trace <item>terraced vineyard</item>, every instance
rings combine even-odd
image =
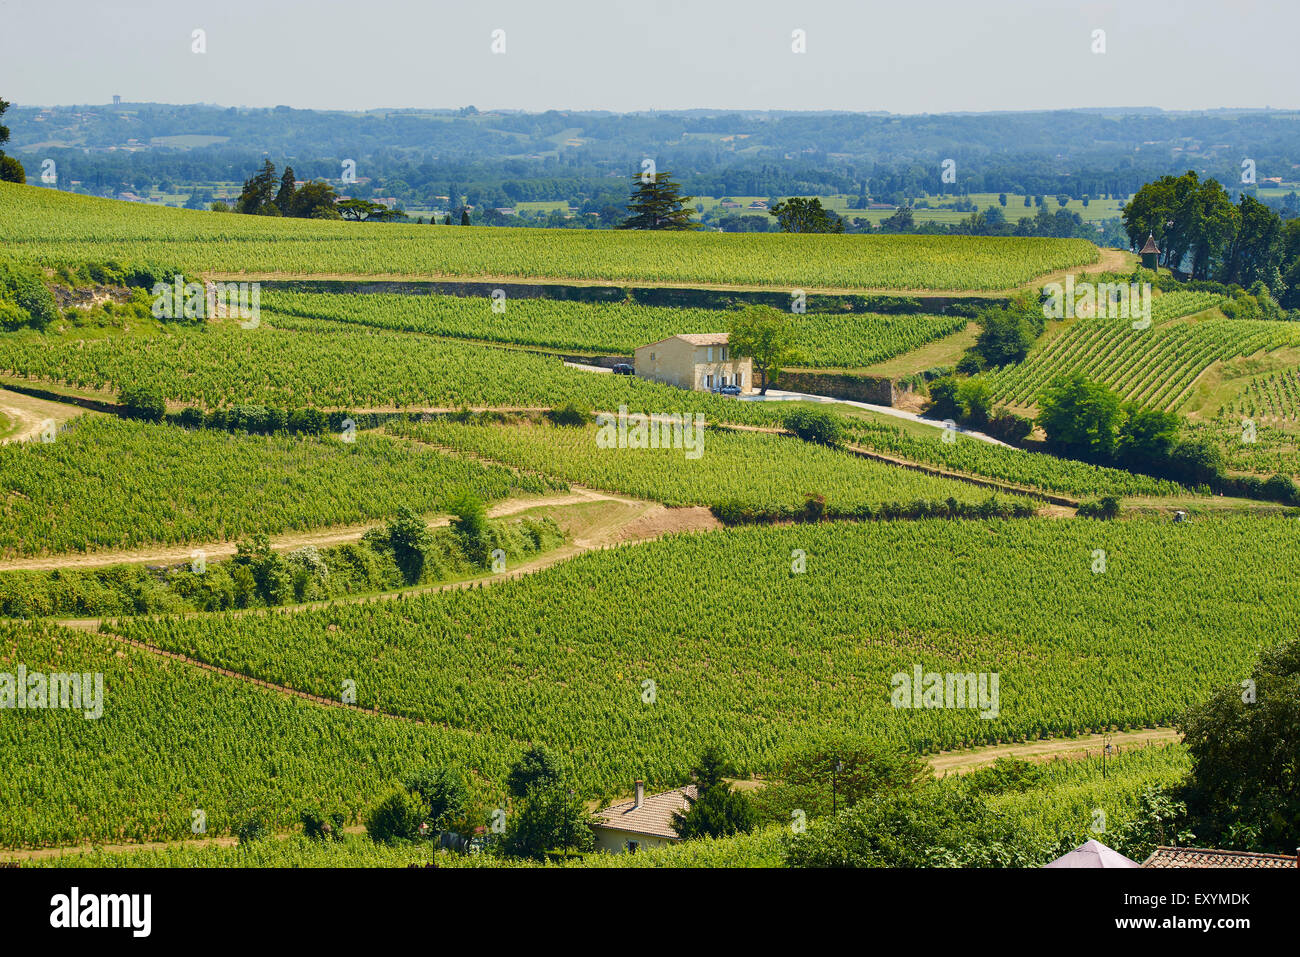
[[[1294,523],[1281,519],[1208,519],[1185,525],[1137,519],[1123,522],[902,522],[757,528],[675,537],[636,547],[593,552],[543,572],[486,589],[267,616],[132,620],[116,627],[133,638],[323,696],[336,695],[343,679],[354,679],[360,704],[506,739],[543,741],[573,758],[580,778],[598,790],[644,776],[650,784],[679,781],[705,741],[721,741],[743,773],[765,770],[772,757],[813,730],[860,733],[922,750],[1165,723],[1215,687],[1238,682],[1261,647],[1293,635],[1300,624],[1300,574],[1294,562]],[[997,717],[982,718],[971,708],[892,708],[892,675],[924,670],[999,674]],[[806,571],[792,574],[792,552],[806,552]],[[1108,555],[1105,573],[1093,573],[1097,548]],[[268,749],[293,746],[264,734]]]
[[[1133,329],[1129,320],[1096,319],[1079,321],[1018,365],[1009,367],[993,377],[996,401],[1024,408],[1035,404],[1052,381],[1077,373],[1105,384],[1125,398],[1151,408],[1177,409],[1200,374],[1214,362],[1280,348],[1300,342],[1300,330],[1290,323],[1223,319],[1169,324],[1142,330]]]
[[[375,294],[351,295],[269,292],[263,296],[263,306],[277,313],[320,318],[374,327],[504,343],[629,355],[639,346],[678,334],[726,331],[732,316],[728,312],[716,310],[522,299],[507,301],[504,312],[493,312],[491,298]],[[965,318],[917,315],[807,314],[793,316],[798,338],[810,366],[858,367],[888,359],[965,328]]]
[[[1291,476],[1300,476],[1300,435],[1253,420],[1253,434],[1242,417],[1225,412],[1211,422],[1189,424],[1188,429],[1194,436],[1209,438],[1222,450],[1227,467],[1231,470],[1268,476],[1279,473]]]
[[[1300,369],[1288,369],[1255,377],[1247,385],[1244,391],[1228,405],[1227,411],[1237,416],[1279,422],[1300,422]]]
[[[943,441],[944,433],[937,432],[931,437],[919,438],[900,427],[883,424],[866,424],[853,419],[850,429],[853,442],[885,454],[1040,490],[1076,496],[1127,495],[1155,496],[1188,494],[1178,483],[1049,455],[994,445],[957,434],[952,442]]]
[[[45,709],[6,711],[0,731],[0,847],[63,845],[89,840],[118,841],[192,838],[196,811],[203,811],[208,834],[229,834],[246,821],[259,818],[276,829],[297,825],[299,808],[341,805],[355,815],[401,777],[427,762],[462,761],[498,778],[518,746],[503,737],[430,727],[321,706],[129,648],[108,638],[39,624],[17,625],[0,622],[0,660],[23,662],[32,672],[97,672],[103,674],[102,718],[87,720],[80,711]]]
[[[599,375],[566,367],[558,358],[308,319],[291,319],[294,329],[271,328],[265,321],[255,329],[244,329],[234,322],[212,323],[200,328],[175,328],[153,336],[116,335],[96,340],[28,333],[0,335],[0,370],[37,380],[114,391],[127,384],[153,383],[172,401],[214,408],[247,402],[284,408],[458,408],[462,406],[549,407],[571,400],[611,410],[623,403],[636,410],[705,412],[711,419],[763,423],[779,419],[781,412],[624,376]]]
[[[347,444],[332,436],[309,438],[248,436],[123,421],[104,417],[79,420],[53,442],[0,446],[0,556],[11,557],[237,539],[259,532],[271,533],[388,518],[403,504],[434,512],[448,492],[463,485],[491,500],[515,493],[547,491],[558,483],[444,456],[431,449],[363,433]]]
[[[459,450],[584,485],[655,500],[671,506],[737,504],[750,509],[771,509],[793,514],[802,507],[806,492],[825,495],[830,506],[844,509],[921,500],[939,502],[951,497],[968,504],[988,500],[989,491],[966,483],[899,469],[783,436],[706,430],[701,454],[691,459],[682,448],[599,448],[596,428],[521,425],[505,427],[437,421],[420,423],[393,422],[387,432]]]
[[[106,248],[120,261],[172,263],[194,274],[246,273],[250,274],[547,277],[577,280],[637,281],[805,288],[995,290],[1017,286],[1049,271],[1098,261],[1098,248],[1087,240],[966,237],[697,233],[430,226],[261,218],[135,205],[0,182],[0,221],[6,224],[6,254],[21,261],[47,264],[104,260]]]

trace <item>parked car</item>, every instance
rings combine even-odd
[[[632,365],[625,363],[614,364],[612,368],[612,373],[620,375],[634,375],[634,368]]]
[[[741,396],[741,388],[733,384],[730,385],[716,387],[713,391],[718,394],[725,396]]]

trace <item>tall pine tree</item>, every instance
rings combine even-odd
[[[280,186],[274,201],[283,216],[295,216],[294,204],[296,179],[292,167],[286,166],[280,181]]]
[[[671,172],[657,173],[652,179],[646,180],[639,174],[634,177],[634,189],[628,205],[630,217],[621,224],[620,229],[690,230],[699,228],[699,224],[690,221],[690,213],[686,206],[694,197],[681,196],[681,186],[671,180]]]

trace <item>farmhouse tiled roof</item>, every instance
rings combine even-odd
[[[687,797],[695,798],[698,792],[693,784],[685,787],[645,796],[640,806],[632,799],[616,804],[596,813],[598,827],[602,826],[622,831],[667,839],[676,839],[677,835],[673,825],[673,812],[684,812],[688,805]]]
[[[1293,868],[1300,867],[1297,855],[1288,855],[1226,850],[1159,846],[1141,865],[1145,868]]]
[[[648,344],[649,345],[659,345],[677,339],[683,340],[692,345],[701,346],[727,344],[729,337],[729,333],[706,333],[702,334],[680,334]]]

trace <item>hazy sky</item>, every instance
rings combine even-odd
[[[432,107],[629,110],[703,108],[885,110],[902,113],[1124,106],[1300,108],[1300,0],[1116,0],[1078,3],[1053,0],[487,0],[458,3],[424,0],[0,0],[0,96],[18,104],[107,103],[116,92],[126,101],[348,109]],[[206,53],[191,52],[196,28],[206,31]],[[806,32],[806,53],[792,52],[794,30]],[[1093,53],[1093,31],[1105,30],[1105,53]],[[504,30],[505,53],[492,53],[494,30]]]

